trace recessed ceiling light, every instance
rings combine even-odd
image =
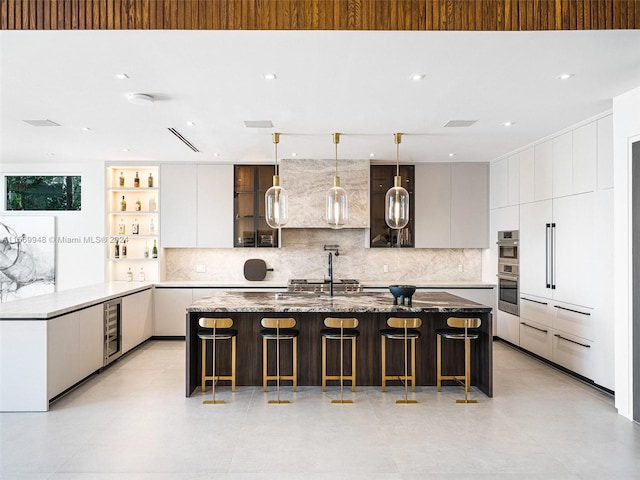
[[[82,131],[90,131],[91,129],[92,128],[86,127],[82,127]]]
[[[217,152],[213,154],[214,156],[215,157],[219,157],[220,155],[220,153],[217,153]]]
[[[115,76],[117,79],[122,80],[129,79],[129,76],[125,73],[119,73],[115,74]]]
[[[292,158],[293,157],[297,156],[297,153],[293,152],[294,153],[291,153]]]
[[[506,127],[507,127],[511,126],[515,124],[515,122],[512,122],[508,121],[501,124]]]
[[[128,152],[131,150],[128,148],[123,149],[124,152]]]
[[[145,106],[149,106],[154,104],[154,99],[151,95],[140,93],[132,93],[127,96],[127,100],[131,103],[137,105]]]
[[[375,153],[370,153],[370,157],[375,157]]]
[[[425,78],[425,74],[412,74],[410,77],[411,80],[415,81],[419,81],[424,79]]]
[[[276,74],[270,73],[266,73],[262,75],[265,80],[274,80],[277,78]]]
[[[574,74],[566,73],[558,76],[558,79],[562,80],[566,80],[571,78],[575,75]]]
[[[448,156],[450,157],[454,157],[455,155],[455,153],[449,153]]]
[[[195,122],[191,121],[187,121],[186,123],[188,127],[189,126],[192,127],[196,125]]]

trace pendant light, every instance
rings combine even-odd
[[[393,229],[402,229],[408,224],[409,218],[409,194],[406,189],[402,187],[402,182],[399,170],[399,145],[401,142],[402,133],[395,133],[394,137],[396,145],[396,154],[397,164],[396,175],[394,178],[394,186],[387,191],[385,198],[385,220],[388,226]]]
[[[274,229],[279,228],[287,223],[288,219],[288,197],[287,193],[280,185],[280,181],[278,173],[278,159],[277,148],[279,141],[280,133],[273,133],[272,135],[275,148],[275,156],[273,182],[273,186],[268,189],[265,194],[265,219],[267,224]]]
[[[348,217],[348,200],[346,191],[340,185],[340,179],[338,175],[338,144],[340,140],[340,133],[333,133],[333,141],[335,145],[335,171],[333,187],[328,190],[326,198],[326,215],[327,223],[333,228],[341,228],[347,223]]]

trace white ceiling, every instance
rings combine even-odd
[[[224,163],[273,161],[272,132],[281,132],[279,157],[334,158],[331,132],[344,133],[338,150],[340,158],[356,158],[395,159],[394,131],[405,132],[400,151],[402,162],[488,161],[613,107],[611,98],[640,85],[640,31],[514,32],[176,31],[0,31],[0,161],[5,162],[128,161],[208,161]],[[127,94],[135,92],[154,95],[156,103],[148,107],[129,104]],[[195,154],[168,132],[167,127],[175,127],[201,151]],[[272,120],[273,129],[245,128],[244,120]],[[471,128],[443,128],[449,120],[478,120]],[[33,127],[23,120],[50,119],[61,127]],[[559,73],[575,73],[571,80],[559,81]],[[412,73],[426,74],[421,82],[408,79]],[[265,81],[263,73],[276,73],[277,80]],[[114,75],[124,71],[130,79],[118,80]],[[512,127],[501,126],[506,121],[516,122]]]

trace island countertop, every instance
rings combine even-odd
[[[391,313],[395,312],[416,313],[424,312],[457,313],[490,312],[492,308],[445,292],[419,292],[414,294],[412,298],[412,305],[393,305],[393,295],[386,293],[357,293],[336,295],[332,297],[326,294],[300,293],[246,292],[220,291],[203,298],[190,305],[187,310],[190,313],[258,312],[290,312],[294,313],[313,312],[317,313],[338,312],[360,312]]]

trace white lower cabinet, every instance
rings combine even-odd
[[[552,360],[559,365],[564,367],[589,379],[593,379],[593,342],[561,331],[553,329],[553,355]]]
[[[193,301],[193,290],[190,288],[156,288],[154,294],[154,300],[155,316],[153,336],[186,336],[186,309]]]
[[[79,326],[79,353],[80,363],[79,380],[87,376],[102,368],[104,359],[104,329],[103,306],[100,304],[80,311]]]
[[[537,323],[531,320],[521,317],[519,322],[520,326],[519,332],[520,334],[520,346],[525,349],[548,360],[552,359],[552,330],[549,326]]]
[[[122,346],[123,353],[125,353],[151,337],[153,325],[152,289],[149,289],[144,291],[123,297],[122,300]]]
[[[499,337],[515,345],[520,345],[520,336],[519,317],[499,310],[497,312],[497,326],[496,330]]]
[[[49,320],[47,339],[47,395],[49,400],[74,384],[79,380],[79,366],[80,362],[79,341],[80,330],[79,326],[80,318],[80,312],[74,312]]]

